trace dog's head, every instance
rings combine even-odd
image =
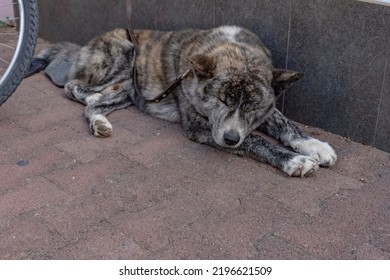
[[[269,58],[265,55],[254,57],[250,60],[238,52],[228,51],[227,55],[195,55],[189,59],[195,73],[191,86],[191,103],[200,114],[208,118],[214,140],[219,146],[234,148],[239,146],[251,131],[259,127],[274,110],[276,96],[300,78],[302,74],[292,71],[274,69]]]

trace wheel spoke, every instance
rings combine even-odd
[[[0,3],[0,8],[9,7],[10,13],[9,17],[1,18],[0,39],[1,39],[0,48],[0,105],[4,103],[11,95],[20,83],[24,76],[26,69],[28,69],[32,56],[33,56],[38,34],[38,27],[39,23],[38,18],[38,9],[36,0],[13,0],[8,4]],[[12,8],[13,4],[18,11],[16,16],[12,15]],[[18,24],[17,28],[13,27],[16,22]]]

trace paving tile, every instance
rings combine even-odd
[[[31,85],[32,81],[28,82],[29,78],[22,83],[7,102],[1,107],[0,114],[7,118],[27,132],[32,132],[39,131],[54,124],[61,128],[61,124],[70,120],[79,121],[83,121],[84,106],[71,101],[63,96],[63,89],[57,88],[50,84],[47,78],[40,74],[38,74],[39,78]],[[50,90],[42,91],[43,85],[49,85]],[[35,85],[42,84],[40,88]]]
[[[91,187],[90,193],[86,199],[96,204],[98,208],[107,218],[126,213],[136,213],[162,203],[167,199],[175,195],[179,188],[170,184],[165,178],[156,178],[151,171],[139,165],[134,165],[133,167],[108,173],[104,178]]]
[[[47,227],[40,217],[35,211],[32,211],[27,213],[16,216],[6,228],[1,228],[0,233],[0,258],[3,259],[53,259],[52,250],[58,247],[64,246],[65,242],[56,232]]]
[[[98,159],[87,164],[81,164],[71,160],[74,164],[65,169],[52,170],[44,175],[47,179],[56,184],[60,188],[68,193],[80,196],[91,194],[93,187],[112,175],[117,172],[121,172],[121,170],[126,170],[131,169],[134,164],[128,160],[118,155],[110,155],[113,157],[101,157]]]
[[[123,213],[132,213],[141,211],[160,203],[173,194],[177,190],[165,184],[161,180],[155,179],[151,179],[151,173],[146,171],[143,167],[138,166],[115,174],[111,174],[92,188],[91,195],[87,198],[98,206],[100,211],[107,217]]]
[[[57,124],[60,128],[62,122],[72,119],[79,122],[82,117],[83,112],[72,106],[68,106],[66,110],[61,110],[57,107],[53,107],[50,109],[46,108],[36,114],[30,115],[24,118],[20,118],[14,121],[26,130],[31,132],[40,131],[53,125],[53,124]]]
[[[352,251],[353,256],[352,257],[348,256],[344,257],[347,259],[348,258],[352,258],[360,260],[389,260],[390,258],[390,253],[387,251],[382,250],[371,244],[367,243],[363,243],[363,244],[358,245],[356,249]]]
[[[46,147],[45,149],[39,150],[35,153],[25,157],[20,158],[19,161],[26,161],[26,165],[21,164],[17,162],[16,165],[23,167],[32,174],[34,173],[38,175],[54,170],[66,168],[74,163],[65,153],[58,150],[53,147]]]
[[[8,163],[0,165],[0,174],[2,175],[2,179],[0,185],[2,185],[8,189],[17,189],[23,187],[23,186],[46,172],[50,172],[57,169],[65,168],[73,163],[70,158],[63,153],[51,147],[40,150],[37,154],[26,157],[13,157],[12,161]]]
[[[255,246],[258,239],[273,232],[281,226],[293,222],[302,222],[306,220],[305,216],[285,208],[278,203],[269,199],[252,196],[240,197],[235,204],[231,204],[230,207],[222,207],[215,197],[206,195],[196,197],[203,200],[205,204],[202,211],[197,214],[198,218],[192,221],[189,221],[170,233],[170,244],[161,248],[157,253],[160,258],[170,258],[176,254],[183,257],[210,259],[251,259],[262,258]],[[200,246],[208,248],[204,251],[197,250],[193,252],[185,251],[186,242],[190,247],[204,244]],[[220,199],[226,201],[226,198],[222,193]]]
[[[322,206],[322,211],[318,218],[307,223],[286,226],[277,231],[276,235],[298,246],[302,247],[306,250],[322,259],[355,258],[354,253],[358,244],[362,244],[368,242],[384,252],[388,251],[389,238],[388,234],[389,230],[389,218],[390,212],[388,208],[389,194],[383,185],[380,188],[367,186],[361,191],[351,190],[343,190],[327,200]],[[360,257],[363,257],[362,251]]]
[[[100,146],[101,152],[115,152],[119,154],[126,154],[126,151],[132,149],[133,146],[140,142],[144,141],[144,137],[137,133],[132,132],[127,129],[123,128],[116,123],[115,120],[111,120],[111,118],[108,118],[113,125],[113,134],[109,137],[102,139],[94,137],[87,142],[97,142]],[[122,116],[122,120],[126,120],[126,116]]]
[[[15,120],[17,120],[20,116],[24,116],[27,117],[31,115],[37,114],[39,110],[38,110],[32,106],[23,102],[22,99],[17,91],[1,106],[0,115],[2,121],[5,120],[12,123],[10,124],[16,125]],[[1,132],[4,133],[8,133],[8,131],[4,131],[6,132]]]
[[[55,146],[58,149],[69,155],[73,159],[76,161],[84,164],[98,159],[100,157],[110,152],[106,150],[102,143],[105,140],[91,136],[89,137],[85,137],[81,139],[75,140],[71,140],[67,142],[60,143]]]
[[[133,239],[122,232],[118,230],[106,221],[104,220],[89,226],[80,234],[80,240],[72,244],[72,243],[57,250],[55,257],[59,259],[109,259],[118,260],[123,259],[127,260],[132,259],[142,259],[148,252],[132,240]]]
[[[14,191],[6,193],[0,197],[0,211],[2,214],[0,221],[1,225],[8,223],[10,219],[23,213],[26,213],[54,203],[58,200],[65,199],[69,197],[67,194],[63,192],[50,182],[43,178],[38,178],[29,182],[23,187]]]
[[[354,180],[335,174],[329,177],[330,170],[322,170],[318,174],[299,183],[295,178],[289,178],[277,177],[273,178],[266,183],[258,187],[258,195],[265,195],[283,203],[283,204],[296,210],[301,211],[309,215],[316,215],[320,213],[323,200],[336,194],[341,188],[348,189],[358,189],[363,187],[363,183],[358,180]],[[295,183],[293,187],[288,187],[285,185]],[[343,181],[343,186],[336,183],[341,181]]]
[[[140,112],[134,107],[132,106],[124,110],[116,111],[109,115],[109,120],[114,124],[128,130],[133,133],[144,137],[148,136],[152,136],[159,132],[159,131],[171,126],[175,126],[173,124],[165,120],[158,119]]]
[[[178,191],[166,197],[160,203],[141,211],[132,213],[124,213],[113,216],[108,220],[116,227],[133,238],[136,243],[151,252],[154,252],[166,246],[170,246],[171,240],[171,234],[179,227],[186,224],[191,223],[197,220],[199,214],[203,211],[204,205],[201,201],[197,200],[194,196],[182,191]]]
[[[17,106],[19,106],[19,103],[25,103],[39,110],[43,107],[44,108],[61,107],[68,106],[71,104],[77,104],[76,107],[83,108],[83,104],[76,103],[65,96],[64,89],[57,87],[50,82],[49,78],[45,76],[42,72],[26,79],[22,81],[22,82],[14,94],[17,96]]]
[[[157,132],[153,136],[149,137],[144,141],[125,150],[121,151],[121,155],[122,154],[133,160],[146,167],[151,167],[159,164],[160,160],[171,151],[176,149],[187,144],[189,140],[183,135],[179,132],[176,126],[172,127],[167,127],[167,128]]]
[[[0,143],[6,144],[8,142],[12,142],[13,139],[16,139],[25,135],[25,131],[19,126],[15,123],[9,119],[3,118],[0,117],[2,121],[0,133]]]
[[[13,162],[14,160],[17,156],[10,150],[4,145],[0,143],[0,164],[5,164]]]
[[[65,170],[58,170],[50,172],[44,175],[47,179],[57,185],[61,189],[70,194],[77,195],[84,195],[90,193],[92,186],[97,183],[100,179],[96,174],[91,172],[89,166],[77,165],[77,164],[70,167]]]
[[[338,162],[334,171],[355,180],[359,180],[364,179],[365,182],[374,182],[381,178],[381,176],[385,176],[388,172],[390,164],[390,159],[389,154],[365,145],[354,143],[349,140],[345,141],[337,141],[338,145],[342,144],[338,150]]]
[[[31,171],[26,168],[22,166],[18,166],[17,163],[20,159],[16,157],[12,157],[10,162],[5,163],[0,165],[0,175],[2,179],[0,185],[5,192],[11,189],[16,189],[14,188],[22,187],[32,179],[30,178],[34,176]],[[9,175],[12,174],[12,176]]]
[[[237,259],[237,256],[234,255],[225,248],[223,244],[217,243],[207,238],[207,236],[198,234],[194,235],[192,232],[192,228],[188,227],[180,228],[180,231],[171,242],[169,246],[164,247],[157,251],[153,252],[146,256],[147,259],[156,260],[168,259],[169,260],[181,259],[186,260],[222,260]],[[195,250],[192,248],[202,248],[202,250]]]
[[[51,204],[40,208],[36,212],[50,229],[58,233],[67,242],[74,242],[80,239],[80,234],[86,230],[89,226],[98,222],[104,219],[103,215],[97,210],[94,204],[85,202],[85,198],[69,196],[64,199],[58,200]]]
[[[284,240],[273,235],[267,235],[262,238],[257,240],[256,240],[254,245],[256,249],[256,253],[255,254],[256,258],[271,260],[274,259],[276,260],[281,259],[293,260],[310,259],[314,259],[315,257],[302,248],[300,248]]]
[[[59,127],[58,124],[54,124],[46,128],[44,132],[40,131],[36,132],[30,132],[22,131],[19,135],[2,141],[7,147],[9,149],[20,157],[30,157],[54,145],[58,148],[59,143],[79,138],[77,131],[81,129],[77,127],[77,122],[73,121],[71,125],[69,121],[65,121],[62,125],[62,127]]]

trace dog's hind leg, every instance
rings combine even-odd
[[[123,88],[118,91],[114,91],[109,93],[96,93],[87,97],[85,100],[87,105],[85,111],[85,115],[89,122],[90,129],[95,136],[100,137],[107,137],[111,135],[113,131],[113,127],[105,116],[115,110],[122,109],[127,107],[133,105],[129,92]]]
[[[85,115],[89,122],[90,129],[96,137],[107,137],[111,135],[113,131],[113,127],[105,116],[113,111],[127,107],[133,104],[130,95],[130,91],[132,90],[131,81],[127,80],[128,81],[117,82],[110,85],[96,86],[89,85],[79,80],[72,80],[65,85],[65,94],[71,99],[86,105],[85,111]]]
[[[294,124],[279,111],[275,109],[274,113],[257,129],[281,141],[286,146],[290,147],[296,152],[303,155],[310,156],[318,162],[320,166],[331,166],[335,164],[337,159],[337,155],[331,146],[327,143],[311,137],[306,134]]]
[[[110,87],[109,85],[99,86],[94,86],[90,85],[83,81],[77,79],[73,79],[66,84],[64,88],[66,96],[71,99],[86,105],[88,104],[87,99],[92,99],[96,101],[100,99],[104,93],[102,92],[105,91],[110,91]]]

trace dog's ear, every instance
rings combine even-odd
[[[272,84],[271,84],[277,97],[280,94],[286,89],[290,87],[297,81],[301,78],[302,78],[304,74],[303,73],[290,70],[282,69],[274,69],[273,72],[273,77]]]
[[[191,56],[189,60],[198,77],[202,78],[206,78],[206,79],[214,77],[217,65],[217,61],[215,57],[201,54]]]

